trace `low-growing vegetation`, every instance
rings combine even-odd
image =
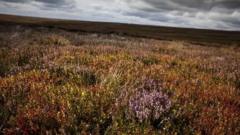
[[[167,41],[119,36],[115,35],[85,34],[54,29],[19,27],[8,26],[10,31],[0,33],[0,48],[0,134],[104,134],[108,135],[113,134],[186,134],[224,134],[235,135],[240,134],[240,47],[220,46],[216,47],[196,45],[188,42],[178,41]]]

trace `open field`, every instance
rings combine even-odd
[[[187,41],[192,42],[196,44],[202,44],[207,43],[213,45],[223,44],[228,45],[236,45],[240,46],[240,31],[227,31],[195,29],[184,28],[164,27],[155,26],[137,25],[127,24],[115,23],[93,22],[80,21],[68,20],[52,19],[38,18],[30,17],[16,16],[0,14],[0,24],[20,24],[30,26],[43,26],[50,27],[59,28],[70,31],[87,32],[101,33],[110,34],[116,34],[124,36],[124,35],[137,37],[141,37],[157,39],[166,40],[171,40],[169,41],[176,40]]]
[[[201,30],[205,34],[203,39],[194,35],[191,40],[187,35],[174,38],[175,34],[171,36],[171,28],[169,38],[173,41],[142,38],[138,37],[128,37],[123,35],[75,32],[61,29],[42,27],[35,27],[23,25],[7,25],[5,20],[0,27],[0,134],[114,134],[144,134],[148,135],[161,134],[197,134],[236,135],[240,133],[240,63],[239,32],[229,32],[230,36],[225,33],[223,40],[220,33],[215,39],[206,38],[206,42],[199,42],[205,39],[207,31]],[[188,32],[197,32],[193,29]],[[66,27],[68,24],[60,25]],[[207,46],[213,44],[218,46]],[[212,31],[211,33],[219,33]],[[221,39],[221,41],[213,42]]]

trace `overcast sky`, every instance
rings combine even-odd
[[[132,23],[138,24],[161,25],[165,26],[186,27],[203,28],[231,30],[240,30],[240,0],[0,0],[0,13],[45,17],[82,20],[111,22]]]

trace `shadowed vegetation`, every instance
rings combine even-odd
[[[239,80],[240,74],[240,49],[236,47],[223,45],[218,47],[197,45],[186,41],[167,41],[111,35],[97,34],[86,34],[55,29],[41,28],[33,28],[22,26],[6,26],[6,31],[0,31],[0,134],[116,134],[204,134],[240,134],[240,84]]]

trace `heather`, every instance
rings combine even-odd
[[[143,86],[137,89],[135,95],[132,96],[129,101],[129,105],[130,109],[129,109],[133,115],[139,122],[142,122],[148,120],[155,120],[159,119],[161,114],[167,111],[168,111],[171,106],[171,102],[167,95],[163,93],[160,84],[154,80],[147,80]]]
[[[5,31],[0,31],[0,134],[147,134],[240,134],[240,49],[236,46],[225,45],[213,46],[181,41],[168,41],[128,37],[110,34],[108,35],[87,33],[69,32],[56,29],[20,27],[8,26]]]

